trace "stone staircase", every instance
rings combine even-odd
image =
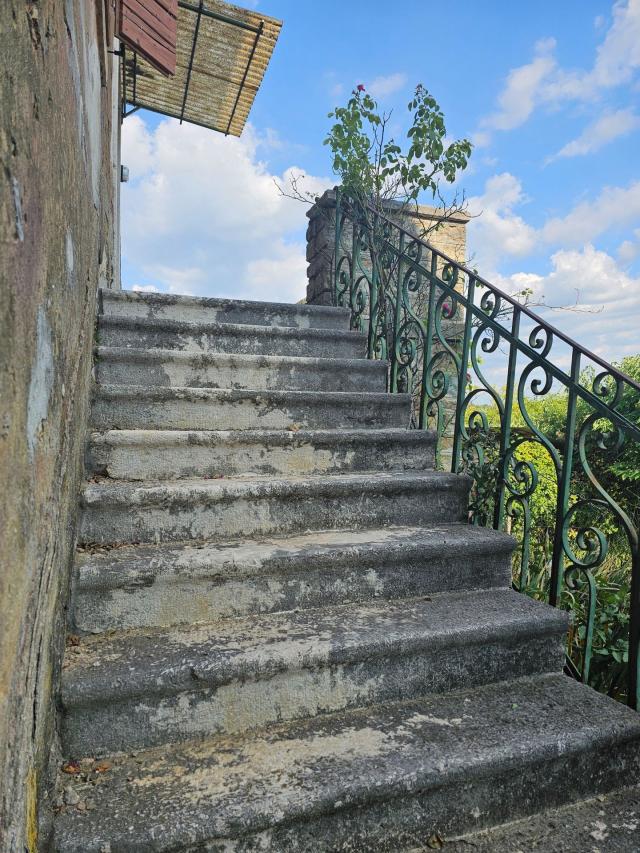
[[[562,675],[567,616],[510,590],[510,537],[465,524],[469,480],[433,470],[434,436],[408,429],[409,397],[384,393],[386,365],[364,359],[364,337],[348,330],[349,313],[341,309],[104,292],[98,334],[87,484],[82,496],[71,631],[61,686],[64,793],[56,813],[53,849],[66,853],[385,851],[438,846],[450,837],[614,789],[640,778],[640,716]]]

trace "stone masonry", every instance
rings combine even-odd
[[[335,190],[325,192],[310,209],[307,213],[309,221],[307,229],[307,304],[332,305],[333,293],[335,227]],[[460,263],[466,263],[466,227],[469,217],[461,213],[452,216],[443,223],[441,213],[434,207],[422,205],[416,210],[405,210],[403,214],[404,226],[418,236],[422,236],[429,229],[427,240],[437,249]],[[394,209],[390,204],[389,214],[393,219]],[[438,227],[433,230],[433,226],[439,223]],[[345,239],[349,240],[348,232]]]

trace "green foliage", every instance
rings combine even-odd
[[[458,173],[466,168],[472,147],[469,140],[463,139],[446,144],[446,128],[443,113],[436,101],[422,85],[418,85],[408,107],[411,117],[411,125],[407,132],[407,145],[404,150],[391,138],[385,139],[386,127],[390,114],[379,113],[377,102],[360,86],[353,91],[346,106],[337,108],[327,115],[336,120],[323,142],[331,148],[333,171],[339,176],[342,186],[354,197],[376,202],[384,198],[415,202],[422,192],[430,193],[433,198],[440,197],[439,189],[441,180],[453,184]]]
[[[626,674],[628,667],[628,633],[629,625],[630,571],[625,548],[614,548],[596,575],[597,591],[589,683],[595,688],[623,700]],[[569,638],[569,651],[573,660],[578,661],[583,657],[587,618],[586,603],[586,588],[576,594],[567,589],[563,595],[563,605],[574,613],[574,622]]]
[[[589,556],[579,544],[577,528],[595,526],[606,538],[608,549],[591,567],[576,568],[563,584],[560,605],[573,613],[573,623],[568,644],[569,657],[580,672],[584,666],[590,607],[589,590],[596,590],[588,681],[594,688],[624,700],[628,666],[628,640],[631,575],[630,549],[626,534],[615,512],[601,504],[590,504],[576,514],[568,534],[571,547],[588,563]],[[518,444],[513,460],[532,466],[537,482],[525,506],[514,499],[511,510],[507,502],[506,527],[520,543],[513,556],[514,586],[538,600],[547,601],[549,595],[558,490],[556,471],[552,453],[533,433],[516,406],[512,418],[512,439]],[[636,531],[640,526],[640,442],[628,439],[621,445],[611,439],[618,435],[609,421],[601,417],[593,422],[593,436],[585,446],[587,462],[604,490],[626,513]],[[474,419],[484,427],[471,431],[463,452],[470,463],[466,467],[475,480],[472,496],[472,510],[480,523],[493,523],[496,491],[502,468],[499,452],[500,420],[495,406],[479,406],[480,417]],[[534,426],[561,456],[565,435],[568,398],[564,390],[541,397],[526,399],[527,413]],[[600,497],[583,471],[576,449],[569,505]],[[626,387],[617,408],[628,420],[640,426],[640,402],[634,388]],[[616,367],[635,380],[640,382],[640,356],[629,356]],[[577,407],[577,430],[594,413],[588,403],[579,400]],[[591,387],[595,378],[594,371],[586,371],[580,379],[585,388]],[[613,381],[609,380],[609,393],[603,399],[608,403],[613,392]],[[510,482],[517,491],[518,483],[510,473]]]
[[[611,465],[611,473],[625,484],[636,483],[640,482],[640,442],[633,442],[626,448],[621,457]],[[631,389],[626,389],[617,410],[640,428],[640,401],[637,394],[632,393]],[[640,354],[624,358],[619,365],[620,370],[637,382],[640,382]]]

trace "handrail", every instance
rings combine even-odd
[[[430,250],[434,252],[448,264],[463,272],[474,279],[483,286],[488,287],[503,300],[517,308],[535,322],[550,330],[554,335],[568,345],[576,349],[609,372],[621,378],[640,393],[640,384],[601,357],[587,349],[553,325],[542,318],[526,306],[519,302],[515,298],[481,276],[466,265],[455,260],[426,240],[420,238],[392,220],[387,215],[376,210],[372,205],[368,204],[369,211],[379,217],[412,240],[417,240]]]
[[[603,368],[607,374],[624,382],[640,393],[640,385],[622,371],[575,342],[569,337],[495,286],[479,276],[464,265],[455,261],[425,240],[419,240],[423,245],[449,265],[461,270],[483,286],[488,288],[502,300],[507,301],[517,311],[526,315],[542,328]],[[463,295],[456,292],[454,288],[442,278],[438,278],[438,285],[450,295],[455,294],[461,305],[471,311],[504,339],[514,344],[538,366],[548,369],[557,380],[568,386],[572,382],[571,377],[551,362],[546,361],[533,349],[512,335],[509,330],[494,321],[487,315],[482,312]],[[640,428],[623,416],[606,406],[597,397],[580,386],[576,386],[577,393],[606,417],[611,417],[614,421],[640,439]],[[430,272],[407,256],[403,261],[426,276],[433,277]],[[389,241],[382,238],[385,246],[390,249],[395,249]],[[398,228],[414,240],[418,239],[402,228]],[[387,222],[394,223],[385,217]]]
[[[367,356],[389,361],[388,390],[413,394],[412,427],[435,428],[440,462],[449,453],[451,470],[472,475],[470,521],[508,528],[521,539],[514,563],[516,588],[544,597],[551,605],[573,608],[577,623],[569,639],[567,671],[640,708],[640,490],[630,490],[612,473],[621,462],[640,465],[640,383],[564,334],[511,296],[368,203],[363,205],[338,189],[335,202],[335,248],[333,260],[333,302],[351,308],[352,327],[367,332]],[[598,646],[599,602],[614,567],[621,598],[620,626],[611,655],[617,666],[604,673],[599,661],[612,650]],[[540,465],[553,481],[553,541],[539,547],[534,522],[540,511]],[[559,435],[549,437],[536,423],[530,407],[553,394],[563,409]],[[506,350],[499,365],[506,371],[506,385],[500,391],[488,378],[484,361],[493,357],[502,345]],[[571,366],[567,372],[557,364],[551,351],[557,342],[569,348]],[[555,382],[563,386],[565,394],[559,397]],[[522,320],[534,327],[522,333]]]

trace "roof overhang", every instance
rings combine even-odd
[[[178,0],[177,39],[177,58],[175,75],[166,77],[138,54],[122,44],[123,114],[128,115],[140,107],[231,135],[240,136],[269,62],[282,25],[281,21],[217,0]]]

